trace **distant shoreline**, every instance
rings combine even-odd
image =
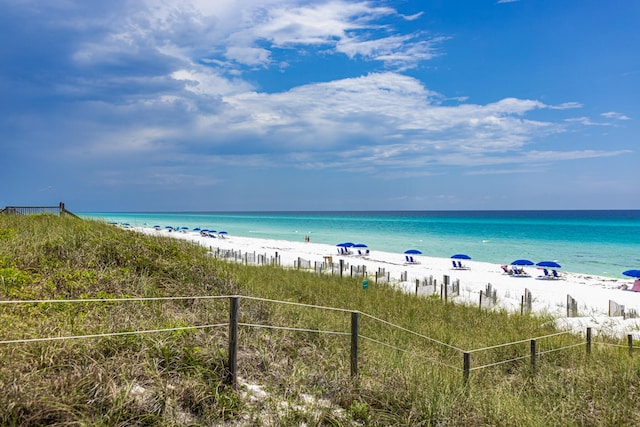
[[[372,249],[400,253],[409,248],[419,249],[426,255],[443,258],[462,252],[471,255],[474,260],[503,264],[519,258],[530,258],[535,261],[550,260],[560,262],[565,270],[622,279],[622,271],[640,267],[640,258],[633,257],[640,252],[640,211],[603,211],[589,211],[493,211],[487,215],[485,211],[475,211],[478,216],[461,211],[451,214],[435,211],[426,214],[421,211],[407,211],[361,212],[349,214],[328,211],[320,213],[192,213],[186,214],[164,213],[80,213],[83,217],[149,227],[154,225],[211,228],[228,231],[232,235],[293,241],[303,241],[308,234],[312,242],[333,245],[346,241],[365,243]]]

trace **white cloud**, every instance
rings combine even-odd
[[[615,112],[605,112],[600,115],[606,118],[620,120],[629,120],[631,119],[627,116],[621,113]]]
[[[610,126],[611,124],[612,123],[596,122],[592,121],[590,118],[586,117],[582,116],[584,117],[569,118],[564,120],[567,122],[576,123],[578,123],[585,126]]]
[[[533,152],[539,140],[567,131],[567,123],[584,126],[605,125],[585,117],[569,118],[563,123],[548,117],[560,110],[580,108],[581,104],[572,101],[550,106],[539,101],[508,97],[484,104],[470,104],[464,96],[451,99],[428,89],[420,80],[397,72],[437,55],[445,36],[429,38],[425,33],[398,33],[389,24],[381,24],[381,18],[419,19],[420,14],[404,17],[390,7],[374,7],[371,2],[324,1],[305,4],[293,0],[195,1],[150,3],[147,10],[134,3],[126,3],[130,9],[121,21],[105,17],[99,30],[73,50],[74,65],[83,71],[105,67],[88,78],[82,73],[71,83],[65,83],[64,90],[100,89],[111,96],[110,90],[117,87],[121,93],[92,104],[84,102],[72,116],[83,125],[82,142],[88,134],[91,142],[82,146],[84,157],[155,155],[168,161],[180,158],[193,159],[188,153],[199,152],[198,159],[228,164],[333,168],[338,167],[372,171],[385,169],[385,175],[438,173],[428,168],[440,165],[483,167],[502,165],[503,172],[525,162],[545,162],[617,155],[617,151]],[[294,85],[289,89],[261,91],[259,76],[253,84],[241,78],[247,72],[285,63],[276,56],[278,49],[294,51],[292,56],[341,54],[346,58],[378,61],[395,68],[396,72],[374,72],[354,78]],[[627,116],[613,111],[601,114],[607,119],[628,120]],[[535,120],[529,117],[537,110],[547,110],[546,120]],[[118,130],[109,130],[110,123],[118,123]]]
[[[171,77],[176,80],[185,82],[185,89],[196,94],[213,96],[230,95],[235,93],[244,92],[251,89],[251,86],[246,82],[239,80],[233,81],[219,75],[213,70],[201,67],[195,67],[191,70],[181,69],[172,73]]]
[[[567,102],[557,105],[551,105],[547,107],[551,109],[562,110],[569,109],[582,108],[583,105],[579,103],[575,102]]]

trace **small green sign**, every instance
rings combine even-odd
[[[362,284],[362,288],[366,290],[367,288],[368,290],[368,287],[369,283],[367,279],[363,280]]]

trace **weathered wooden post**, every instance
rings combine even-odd
[[[627,338],[628,342],[629,350],[629,355],[631,356],[633,353],[633,339],[632,334],[628,334]]]
[[[341,279],[343,277],[344,261],[343,259],[340,259],[339,265],[340,267],[340,275]]]
[[[418,295],[419,291],[419,281],[420,283],[419,279],[416,279],[415,286],[415,294]]]
[[[231,385],[235,390],[237,387],[237,361],[238,339],[238,324],[239,302],[239,298],[235,296],[230,298],[230,307],[229,316],[230,320],[229,325],[229,348],[228,371],[225,379],[227,384]]]
[[[532,373],[536,373],[536,357],[537,353],[536,346],[536,340],[531,338],[530,345],[531,363],[531,367]]]
[[[353,311],[351,314],[351,353],[350,357],[351,365],[351,375],[354,379],[358,374],[358,339],[359,317],[359,312]]]
[[[479,304],[479,308],[482,309],[483,293],[482,289],[481,291],[480,289]]]
[[[468,352],[464,352],[463,355],[463,375],[464,385],[467,386],[469,381],[470,371],[470,353]]]
[[[448,300],[448,291],[449,281],[449,277],[448,275],[444,275],[443,278],[444,286],[444,300],[446,304]]]
[[[586,331],[586,349],[587,355],[590,355],[591,354],[592,334],[592,328],[590,327],[588,327]]]

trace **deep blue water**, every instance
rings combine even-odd
[[[419,249],[426,256],[448,257],[455,253],[466,253],[475,260],[494,263],[507,264],[518,258],[526,258],[533,261],[552,260],[559,262],[565,270],[621,278],[623,270],[640,268],[640,210],[628,211],[405,211],[341,212],[229,212],[207,213],[203,212],[161,213],[79,213],[81,217],[148,227],[156,225],[193,228],[197,227],[227,231],[230,235],[300,241],[308,234],[312,242],[332,244],[348,241],[367,244],[370,249],[401,253],[408,249]]]

